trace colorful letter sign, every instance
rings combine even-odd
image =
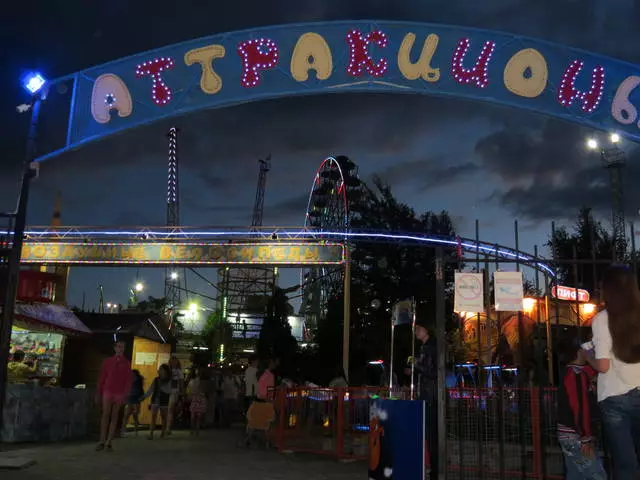
[[[310,265],[339,264],[343,262],[344,248],[341,244],[329,243],[315,244],[310,242],[290,243],[224,243],[155,243],[151,242],[129,243],[100,243],[88,244],[76,242],[25,242],[22,252],[21,263],[40,264],[90,265],[172,265],[191,266],[214,265]]]
[[[331,23],[297,24],[221,34],[185,42],[125,58],[72,75],[74,82],[66,150],[108,135],[164,118],[199,110],[285,96],[347,92],[388,92],[454,96],[510,105],[602,129],[614,130],[640,140],[640,126],[637,122],[639,66],[551,43],[504,33],[441,25],[397,22],[342,21]]]
[[[578,289],[570,287],[557,285],[552,287],[551,292],[552,297],[561,300],[571,301],[575,302],[577,297],[578,302],[583,303],[588,303],[590,300],[590,295],[588,291],[582,289]]]

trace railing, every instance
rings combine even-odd
[[[505,479],[518,478],[549,479],[564,478],[563,457],[556,440],[555,410],[557,390],[553,388],[516,389],[507,387],[492,389],[472,389],[458,388],[448,390],[446,411],[448,478],[464,480],[479,479]],[[342,460],[367,458],[371,400],[375,397],[389,398],[389,390],[384,388],[356,388],[338,389],[316,388],[278,390],[276,403],[277,417],[274,435],[279,451],[302,452],[329,456]],[[393,398],[405,397],[405,392],[394,392]]]
[[[370,419],[369,408],[373,397],[389,398],[389,388],[300,388],[294,389],[278,390],[276,405],[277,414],[276,445],[280,451],[293,451],[331,456],[340,459],[366,459],[368,455],[368,434]]]

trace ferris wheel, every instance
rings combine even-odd
[[[309,197],[305,220],[305,227],[313,230],[327,232],[347,232],[350,227],[352,212],[348,200],[354,200],[359,193],[361,186],[356,165],[346,156],[327,157],[320,165],[315,175]],[[320,267],[303,269],[301,281],[303,293],[302,297],[301,312],[306,318],[307,327],[315,328],[320,320],[326,316],[328,303],[331,298],[339,295],[343,287],[344,269],[340,267]]]

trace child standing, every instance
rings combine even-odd
[[[144,396],[144,379],[138,370],[132,370],[133,378],[131,388],[124,413],[124,418],[122,428],[122,432],[124,435],[130,416],[133,416],[134,424],[134,431],[136,436],[138,435],[139,423],[139,415],[141,398]]]
[[[591,390],[592,380],[597,372],[586,364],[585,354],[577,342],[568,340],[561,340],[557,347],[558,360],[561,366],[561,377],[562,381],[558,393],[558,423],[557,428],[558,438],[565,460],[567,480],[606,480],[607,476],[597,452],[595,439],[592,433]]]
[[[191,434],[198,436],[201,426],[203,417],[207,410],[206,382],[207,376],[207,372],[204,368],[200,368],[196,377],[189,382],[188,390],[191,398],[189,409],[190,409],[191,425]]]
[[[161,437],[165,437],[168,425],[167,423],[170,398],[172,393],[171,376],[171,370],[167,364],[163,364],[159,367],[158,376],[154,380],[151,386],[141,399],[141,403],[146,398],[151,397],[151,405],[152,415],[149,436],[149,440],[153,440],[154,436],[154,432],[156,425],[158,412],[160,414],[163,427]]]

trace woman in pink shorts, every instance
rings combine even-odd
[[[96,392],[96,403],[102,406],[100,441],[95,450],[100,451],[106,448],[108,452],[112,450],[111,444],[118,427],[120,410],[128,397],[132,382],[132,371],[130,362],[123,356],[126,344],[122,341],[117,341],[114,345],[114,355],[103,362]]]

